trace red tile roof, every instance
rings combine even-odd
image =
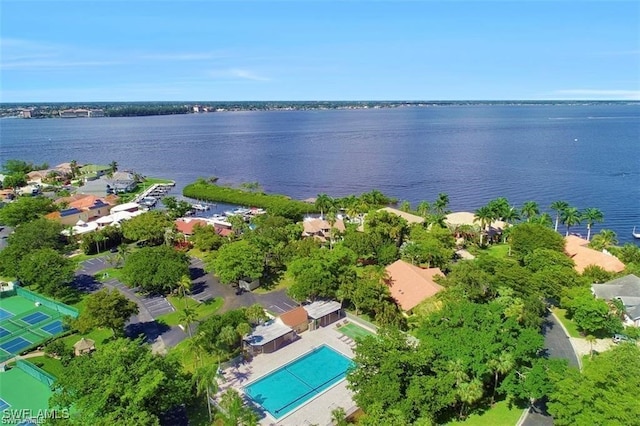
[[[279,317],[284,324],[292,328],[296,327],[301,324],[305,323],[308,319],[307,315],[307,311],[301,306],[293,309],[280,315]]]
[[[625,269],[625,265],[616,257],[587,247],[590,241],[571,235],[565,238],[565,252],[571,257],[575,264],[575,268],[577,272],[582,273],[587,266],[592,265],[598,266],[609,272],[620,272]]]
[[[409,311],[426,299],[440,292],[444,288],[434,281],[435,275],[443,275],[439,268],[434,268],[424,269],[408,263],[402,260],[398,260],[385,268],[389,279],[385,281],[389,287],[390,293],[404,311]]]
[[[188,220],[178,219],[175,222],[176,227],[179,232],[185,235],[193,235],[193,230],[195,226],[205,226],[209,224],[206,221],[201,219],[192,219]]]

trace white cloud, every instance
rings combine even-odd
[[[553,94],[576,100],[587,99],[591,100],[604,99],[638,100],[640,100],[640,90],[619,90],[597,89],[568,89],[564,90],[556,90]]]
[[[236,68],[230,68],[232,69],[220,70],[216,70],[209,72],[209,76],[213,78],[232,79],[239,79],[244,80],[259,81],[263,82],[270,81],[268,77],[261,75],[249,70]]]

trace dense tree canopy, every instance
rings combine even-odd
[[[216,275],[222,282],[227,284],[236,282],[242,278],[258,279],[262,277],[264,266],[264,255],[259,249],[251,244],[246,240],[236,241],[225,245],[219,249],[211,264]]]
[[[24,196],[18,198],[13,202],[6,205],[0,209],[0,223],[12,226],[16,226],[39,218],[48,213],[55,211],[56,207],[52,201],[48,198],[40,196],[30,197],[32,196]]]
[[[166,411],[189,400],[192,394],[190,379],[182,371],[182,367],[176,359],[152,354],[149,347],[138,341],[126,339],[118,339],[100,347],[97,351],[91,354],[74,358],[55,383],[50,405],[69,408],[73,406],[71,424],[114,425],[159,425],[159,416]]]
[[[18,272],[18,267],[21,259],[29,253],[36,250],[48,248],[61,252],[65,249],[66,239],[60,234],[64,227],[60,224],[43,218],[19,226],[15,230],[7,239],[8,245],[4,250],[0,251],[0,275],[9,276],[16,276]]]
[[[600,354],[591,360],[585,360],[583,371],[570,370],[570,374],[565,374],[556,378],[555,388],[549,395],[548,411],[554,416],[554,423],[560,426],[569,425],[636,425],[640,416],[640,406],[637,393],[640,388],[640,348],[633,344],[628,343],[620,345]]]
[[[75,263],[69,259],[52,249],[46,248],[27,253],[22,259],[19,264],[17,277],[22,284],[26,286],[32,286],[35,290],[50,296],[61,298],[67,298],[72,292],[70,285],[74,277]]]
[[[547,249],[562,252],[564,249],[564,241],[561,235],[554,231],[542,225],[535,223],[522,223],[514,226],[510,236],[512,245],[513,251],[520,260],[537,249]]]
[[[170,218],[162,212],[158,211],[151,211],[135,217],[122,223],[122,230],[125,238],[132,241],[145,241],[153,245],[162,244],[167,229],[172,229],[174,225]]]
[[[124,326],[131,316],[138,313],[138,307],[136,303],[129,300],[117,290],[109,290],[105,288],[88,296],[86,300],[85,308],[77,320],[76,325],[80,331],[85,332],[96,327],[103,327],[111,329],[115,335],[122,335]]]
[[[166,246],[160,246],[158,247],[145,247],[128,255],[123,270],[122,277],[124,282],[133,287],[141,286],[144,290],[154,293],[166,294],[176,288],[182,276],[189,274],[189,261],[186,255]]]

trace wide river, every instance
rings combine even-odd
[[[473,211],[495,197],[504,196],[517,207],[527,200],[536,200],[544,210],[555,200],[564,200],[579,208],[595,207],[604,211],[605,221],[594,229],[614,229],[621,242],[632,241],[631,232],[635,225],[640,231],[640,103],[601,105],[481,105],[345,110],[227,112],[154,117],[34,120],[6,119],[0,121],[0,160],[21,159],[38,163],[47,162],[52,166],[75,159],[80,163],[108,163],[114,159],[124,169],[132,169],[144,175],[174,179],[179,189],[199,177],[218,176],[222,182],[234,183],[258,181],[265,190],[303,199],[323,192],[335,196],[356,194],[376,188],[389,195],[415,204],[422,200],[433,201],[439,192],[449,193],[451,209]],[[586,233],[583,225],[575,231]]]

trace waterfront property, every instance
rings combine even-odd
[[[593,265],[598,266],[607,271],[616,273],[624,270],[625,266],[618,258],[610,254],[592,249],[588,247],[589,241],[573,235],[570,235],[565,238],[565,250],[567,254],[574,262],[576,271],[582,273],[587,266]]]

